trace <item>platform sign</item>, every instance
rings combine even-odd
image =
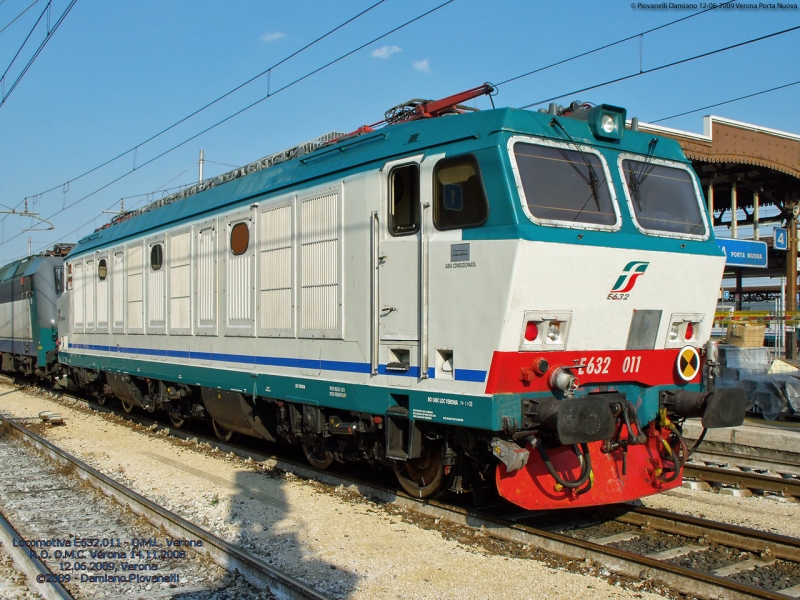
[[[768,267],[767,244],[762,241],[743,240],[723,238],[716,238],[717,245],[724,251],[726,258],[726,265],[739,267],[764,268]]]
[[[788,251],[788,230],[784,228],[775,228],[773,231],[773,249],[781,251]]]

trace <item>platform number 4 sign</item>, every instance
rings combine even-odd
[[[773,231],[773,248],[776,250],[784,251],[788,250],[788,230],[783,228],[775,228]]]

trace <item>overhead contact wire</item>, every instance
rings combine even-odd
[[[720,102],[680,113],[648,122],[650,123],[656,123],[664,121],[709,109],[765,94],[800,84],[800,80],[768,89]]]
[[[159,137],[200,113],[273,70],[287,61],[308,49],[378,6],[387,0],[380,0],[371,6],[312,41],[268,68],[186,116],[168,126],[139,143],[98,165],[71,179],[66,182],[47,189],[38,195],[42,195],[57,190],[67,183],[72,183],[114,162]]]
[[[530,71],[510,78],[495,84],[498,87],[517,80],[549,69],[598,52],[621,44],[676,24],[693,18],[713,10],[724,7],[728,4],[732,4],[735,0],[730,0],[712,8],[705,9],[695,13],[650,29],[584,52],[573,56]]]
[[[159,159],[200,136],[258,105],[268,99],[282,92],[333,65],[372,44],[406,27],[452,3],[457,0],[446,0],[446,1],[408,21],[378,36],[350,51],[294,80],[289,83],[217,122],[150,159],[137,166],[136,171]],[[76,201],[47,217],[47,221],[66,211],[133,173],[135,170],[130,170]],[[0,244],[0,247],[22,235],[21,233]]]
[[[65,10],[35,52],[6,94],[0,100],[0,108],[4,105],[6,101],[16,87],[27,72],[46,45],[53,36],[60,25],[78,0],[72,0],[72,1]]]
[[[27,13],[27,11],[37,4],[40,0],[34,0],[34,2],[32,3],[13,19],[0,30],[0,35],[7,29],[15,22],[25,14]],[[0,1],[0,6],[2,3]]]
[[[704,53],[669,63],[617,78],[601,83],[579,89],[535,102],[519,107],[521,109],[525,109],[552,101],[563,97],[572,95],[595,89],[655,72],[734,49],[792,32],[800,29],[800,26],[796,26],[787,29],[762,36]]]

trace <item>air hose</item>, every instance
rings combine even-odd
[[[534,438],[531,442],[537,449],[542,459],[549,474],[553,477],[557,484],[563,488],[574,489],[579,488],[589,481],[589,487],[585,490],[580,491],[577,493],[583,493],[591,488],[593,478],[591,461],[591,457],[588,448],[584,451],[580,444],[573,445],[573,448],[579,459],[581,466],[581,473],[579,478],[573,482],[569,482],[563,479],[555,470],[545,449],[538,439]]]
[[[669,455],[672,459],[674,467],[673,473],[667,477],[663,478],[658,477],[658,481],[662,483],[670,483],[679,477],[689,455],[688,447],[681,433],[669,419],[666,413],[666,409],[662,408],[660,412],[661,422],[662,426],[666,427],[675,435],[678,440],[680,448],[679,458],[675,454],[667,441],[662,439],[662,443],[665,447]]]
[[[700,435],[691,449],[688,454],[688,457],[691,457],[698,448],[702,442],[707,432],[707,428],[704,427]]]

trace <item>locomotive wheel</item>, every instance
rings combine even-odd
[[[212,419],[212,425],[215,434],[218,439],[223,442],[229,442],[233,436],[234,432],[225,428]]]
[[[168,414],[170,422],[175,429],[180,429],[186,424],[187,420],[186,418],[182,417],[180,412],[175,412],[171,410],[167,412]]]
[[[125,413],[129,414],[133,412],[134,408],[135,405],[132,403],[128,403],[122,400],[120,400],[122,408],[123,409]]]
[[[450,485],[453,476],[445,473],[444,456],[444,445],[440,442],[433,442],[423,446],[420,457],[402,462],[395,462],[394,467],[395,473],[399,483],[408,494],[416,498],[432,498],[446,491]]]
[[[99,394],[96,396],[96,400],[98,404],[98,405],[103,406],[108,402],[108,397],[104,394]]]
[[[309,463],[315,468],[323,470],[328,468],[333,463],[334,459],[332,453],[323,446],[324,445],[318,444],[313,446],[306,443],[302,443],[302,448]]]

